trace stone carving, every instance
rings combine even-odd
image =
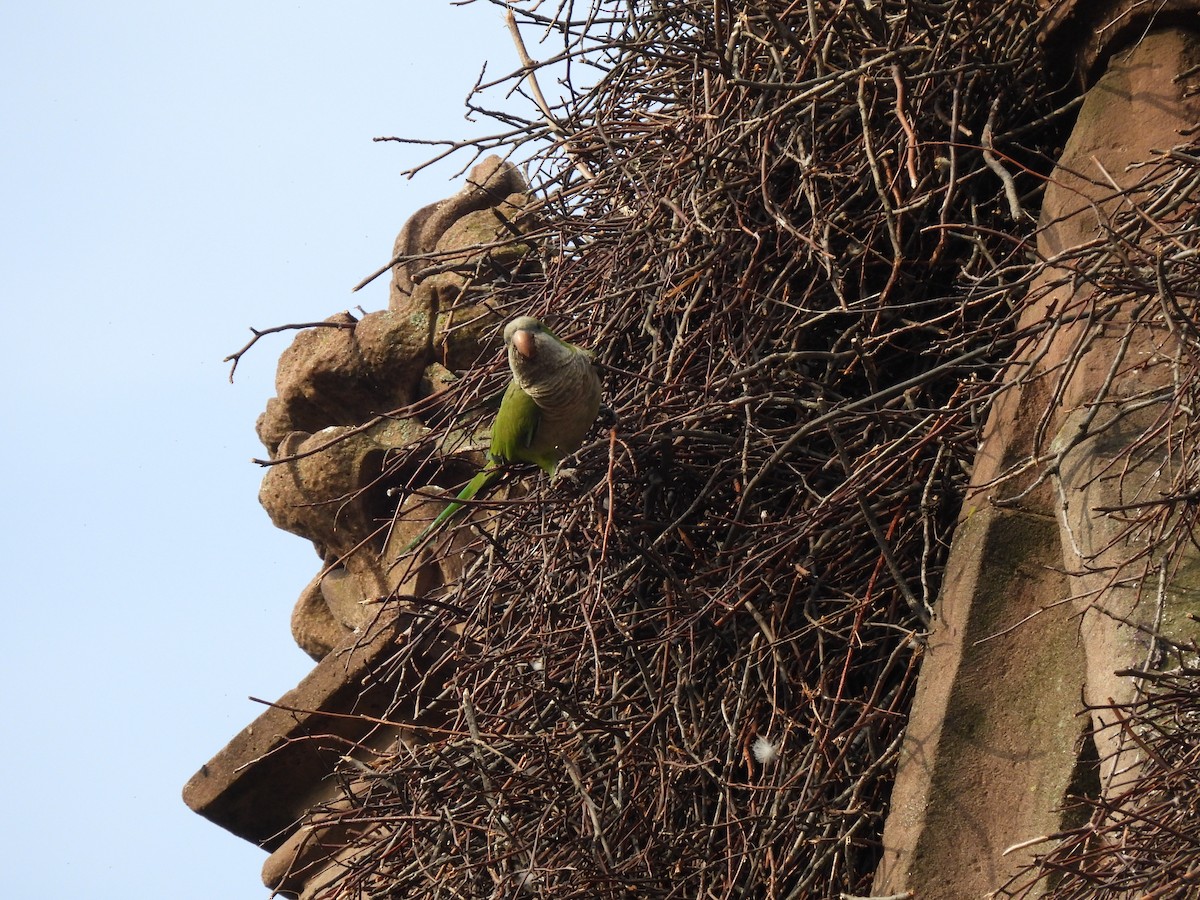
[[[530,231],[532,197],[519,170],[494,156],[473,167],[466,187],[449,199],[426,206],[408,220],[396,240],[388,309],[369,313],[358,320],[343,312],[326,321],[352,324],[352,328],[315,328],[301,332],[279,360],[275,396],[258,420],[258,434],[277,464],[268,469],[259,497],[276,526],[312,540],[323,566],[300,596],[292,616],[293,635],[303,650],[318,660],[378,615],[379,601],[395,594],[420,594],[453,573],[393,566],[398,551],[420,528],[422,521],[405,522],[405,512],[422,499],[410,496],[397,512],[387,489],[400,485],[385,463],[429,432],[419,418],[383,416],[443,389],[493,347],[503,314],[491,304],[492,287],[538,265],[534,245],[523,237]],[[458,434],[446,446],[462,460],[462,473],[481,462],[478,435]],[[452,459],[444,468],[448,478],[460,474]]]

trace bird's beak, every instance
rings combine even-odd
[[[517,330],[512,336],[512,344],[520,356],[526,359],[532,359],[536,351],[536,343],[534,335],[531,331],[523,330]]]

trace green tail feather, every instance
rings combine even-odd
[[[408,553],[422,545],[465,507],[464,501],[471,501],[476,495],[485,490],[496,480],[500,473],[494,462],[490,462],[468,482],[453,501],[449,503],[443,511],[404,548],[403,553]]]

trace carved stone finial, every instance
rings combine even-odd
[[[428,588],[429,572],[394,565],[397,552],[423,523],[405,521],[388,489],[403,482],[387,465],[397,452],[428,433],[418,418],[378,418],[445,387],[456,371],[473,365],[495,334],[502,315],[490,305],[492,287],[538,265],[534,245],[523,237],[531,227],[532,198],[518,169],[492,156],[473,168],[466,187],[454,196],[422,208],[404,225],[397,240],[388,310],[369,313],[357,322],[346,312],[326,321],[351,324],[353,328],[314,328],[301,332],[281,357],[276,382],[277,392],[258,421],[258,434],[276,461],[264,479],[259,499],[277,526],[313,541],[323,566],[298,599],[292,618],[293,635],[304,650],[318,660],[373,618],[381,600],[396,593],[418,593]],[[457,453],[471,455],[478,442],[467,433],[459,436]]]

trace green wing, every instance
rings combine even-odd
[[[541,460],[534,458],[530,451],[540,422],[541,412],[535,402],[513,379],[508,386],[493,424],[489,457],[496,462],[532,462],[542,466]]]
[[[488,465],[473,477],[452,502],[415,538],[406,546],[404,552],[408,552],[421,545],[464,509],[464,501],[470,501],[479,493],[486,490],[500,473],[496,465],[508,462],[532,462],[551,472],[555,461],[549,460],[549,470],[539,455],[530,450],[540,421],[540,410],[530,396],[522,390],[514,380],[508,385],[493,423]]]

